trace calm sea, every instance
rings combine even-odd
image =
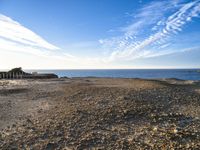
[[[60,77],[102,77],[110,77],[129,78],[142,78],[147,79],[166,78],[174,78],[186,80],[200,80],[200,69],[108,69],[105,70],[27,70],[25,71],[31,72],[36,71],[40,73],[54,73],[58,75]]]

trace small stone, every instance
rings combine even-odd
[[[174,135],[175,134],[179,131],[175,128],[174,130],[173,130]]]
[[[155,127],[154,126],[153,131],[157,131],[158,129],[159,128]]]

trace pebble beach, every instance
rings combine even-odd
[[[158,79],[154,80],[114,78],[61,78],[59,79],[46,79],[4,80],[0,80],[0,149],[5,150],[23,149],[66,150],[97,149],[198,149],[200,146],[200,82],[196,81],[169,79]]]

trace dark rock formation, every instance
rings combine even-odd
[[[0,79],[20,79],[18,78],[23,79],[21,78],[30,79],[48,79],[53,78],[57,78],[59,77],[55,74],[42,74],[34,73],[30,74],[32,73],[27,73],[23,71],[21,67],[17,68],[16,68],[9,70],[11,71],[5,72],[0,72]]]
[[[57,78],[59,77],[55,74],[33,74],[29,75],[24,75],[23,78],[32,79],[46,79]]]
[[[7,72],[8,73],[14,73],[17,74],[15,73],[26,75],[31,75],[31,74],[24,72],[21,67],[17,68],[14,68]]]

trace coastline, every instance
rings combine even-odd
[[[200,131],[200,81],[169,79],[142,79],[120,78],[98,78],[74,78],[44,79],[4,80],[0,80],[0,104],[2,109],[0,111],[0,126],[2,130],[0,133],[0,149],[6,149],[17,148],[19,149],[24,147],[36,149],[58,149],[67,148],[72,149],[103,148],[127,149],[152,148],[157,149],[165,147],[166,148],[198,148],[200,145],[200,139],[199,135]]]
[[[168,78],[174,78],[186,80],[200,80],[200,75],[198,71],[200,69],[194,69],[196,68],[190,69],[185,69],[187,68],[183,69],[83,69],[63,70],[28,70],[28,72],[32,72],[37,71],[40,73],[45,73],[52,72],[56,74],[60,77],[85,77],[97,77],[104,78],[108,77],[113,78],[138,78],[149,79]]]

